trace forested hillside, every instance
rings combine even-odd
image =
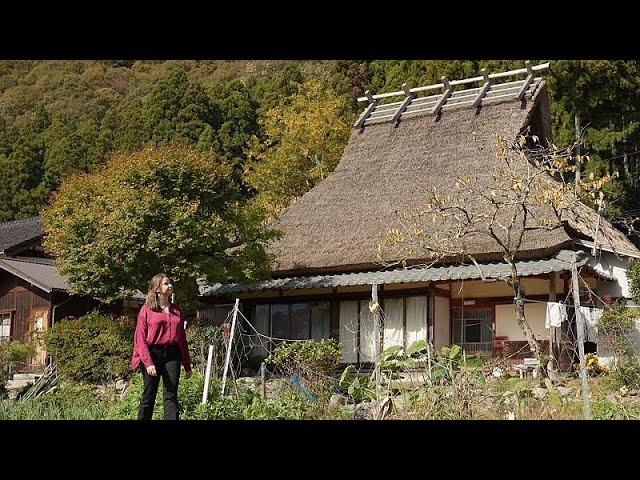
[[[0,222],[37,215],[64,179],[77,172],[92,172],[104,165],[109,155],[136,152],[144,147],[179,142],[214,152],[234,170],[234,180],[245,198],[253,198],[276,211],[326,176],[337,164],[355,118],[364,107],[355,100],[367,89],[374,93],[398,90],[405,81],[411,87],[439,82],[440,76],[456,79],[478,75],[481,67],[493,72],[522,67],[525,61],[408,60],[360,61],[264,61],[143,61],[125,60],[101,61],[1,60],[0,65],[0,170],[4,184],[0,192]],[[637,155],[640,144],[640,61],[579,61],[551,61],[551,71],[544,73],[551,94],[554,143],[562,147],[574,143],[576,119],[585,133],[581,153],[589,155],[585,173],[620,172],[610,191],[611,198],[605,207],[612,221],[627,234],[630,221],[640,212]]]

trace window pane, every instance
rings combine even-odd
[[[481,342],[491,342],[493,338],[493,322],[491,318],[490,317],[479,320],[482,324],[481,335]]]
[[[285,304],[273,304],[271,307],[271,336],[277,339],[291,339],[291,333],[289,313],[289,306]]]
[[[311,338],[317,341],[330,338],[330,322],[331,318],[330,313],[330,302],[316,302],[311,304]]]
[[[261,357],[269,355],[269,338],[270,333],[269,328],[269,319],[270,312],[269,305],[256,305],[253,318],[252,323],[255,328],[261,335],[258,335],[254,330],[249,327],[249,329],[254,336],[250,338],[254,345],[250,353],[251,356],[257,356]]]
[[[463,342],[462,333],[462,321],[459,319],[455,319],[453,323],[453,343],[458,345],[462,343]]]
[[[465,340],[467,343],[472,342],[481,342],[481,325],[477,319],[473,319],[471,320],[467,320],[465,326]]]
[[[310,338],[310,305],[306,303],[291,304],[291,339],[298,339],[302,340]]]

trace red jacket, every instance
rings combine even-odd
[[[164,311],[154,312],[145,305],[142,306],[138,315],[134,337],[134,344],[131,365],[131,369],[136,369],[141,361],[146,368],[153,364],[149,351],[149,345],[177,344],[181,354],[181,362],[186,372],[191,371],[191,362],[186,339],[181,309],[177,305],[171,304],[168,313]]]

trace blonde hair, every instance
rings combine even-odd
[[[167,274],[162,273],[158,273],[150,280],[148,288],[148,292],[146,296],[145,305],[150,309],[157,312],[162,310],[158,300],[159,295],[157,290],[161,285],[164,278],[169,278]]]

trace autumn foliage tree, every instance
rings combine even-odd
[[[260,279],[268,273],[268,259],[262,245],[274,232],[261,229],[261,215],[257,210],[244,208],[232,181],[230,169],[210,153],[202,153],[191,147],[172,144],[158,148],[150,148],[131,154],[112,157],[104,169],[93,174],[78,174],[65,181],[43,213],[43,222],[46,233],[45,248],[55,257],[59,271],[68,277],[72,289],[75,293],[91,295],[106,301],[119,298],[138,289],[146,292],[147,281],[156,273],[164,272],[173,277],[177,299],[183,306],[194,301],[197,293],[196,279],[205,278],[210,282]]]
[[[245,167],[245,181],[257,192],[256,203],[267,209],[273,214],[288,206],[292,200],[303,194],[334,170],[339,161],[349,136],[353,119],[353,115],[342,115],[347,108],[346,99],[338,97],[330,90],[323,90],[319,82],[311,81],[300,86],[299,91],[291,97],[289,102],[269,110],[261,122],[266,139],[263,143],[254,135],[251,140],[248,151],[251,160]]]
[[[494,168],[487,167],[484,171],[458,178],[452,191],[446,194],[433,190],[428,193],[425,205],[411,211],[399,211],[398,226],[391,229],[378,243],[378,254],[381,259],[425,258],[432,262],[463,258],[473,263],[478,268],[482,281],[486,280],[476,258],[475,242],[494,244],[510,269],[510,275],[503,279],[513,290],[516,321],[524,333],[532,353],[538,359],[540,371],[544,375],[541,348],[525,316],[525,294],[516,262],[526,236],[538,231],[561,228],[574,208],[588,208],[578,200],[585,196],[594,201],[603,199],[602,187],[611,177],[596,178],[591,173],[577,186],[565,177],[576,169],[570,156],[571,148],[559,152],[554,146],[542,147],[535,137],[520,136],[516,143],[497,135]],[[485,149],[485,145],[478,145],[480,151]]]

